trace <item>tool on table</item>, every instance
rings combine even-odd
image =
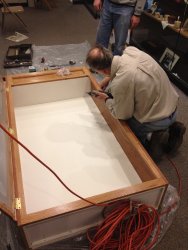
[[[99,96],[99,93],[103,93],[107,95],[108,95],[108,97],[113,99],[113,97],[111,93],[100,90],[91,90],[90,92],[86,92],[91,96],[92,96],[96,97]]]
[[[71,66],[76,64],[76,61],[74,60],[70,60],[69,63],[61,64],[62,65],[58,65],[52,64],[54,65],[48,65],[49,68],[54,69],[59,69],[63,67],[66,67],[71,65]]]

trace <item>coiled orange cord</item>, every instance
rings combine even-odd
[[[115,206],[112,210],[105,214],[104,220],[101,226],[96,229],[96,234],[91,238],[88,231],[88,238],[90,242],[90,250],[128,250],[139,250],[143,249],[146,250],[150,249],[156,242],[158,238],[160,231],[159,213],[153,207],[133,201],[125,200],[127,201],[123,201],[114,203]],[[153,237],[152,235],[155,230],[155,234]]]

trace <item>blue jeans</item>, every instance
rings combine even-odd
[[[110,38],[112,31],[113,30],[114,30],[115,40],[115,45],[113,54],[116,55],[122,55],[123,50],[124,50],[128,32],[128,30],[130,26],[130,21],[133,14],[134,9],[135,8],[130,6],[124,5],[114,4],[112,3],[108,0],[104,0],[102,13],[100,18],[99,25],[97,30],[96,43],[108,48]]]
[[[147,134],[151,132],[168,129],[170,125],[171,125],[175,122],[177,113],[177,111],[175,111],[168,117],[161,120],[156,121],[152,122],[141,123],[133,117],[133,118],[127,120],[127,122],[129,126],[134,133],[144,146],[146,144],[147,140]]]

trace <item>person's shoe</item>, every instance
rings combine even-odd
[[[169,135],[168,142],[166,148],[166,153],[174,153],[178,150],[181,145],[183,141],[183,137],[185,133],[186,129],[186,128],[183,123],[179,122],[174,122],[169,128]]]
[[[158,131],[154,131],[152,134],[150,141],[149,141],[147,146],[147,150],[152,159],[156,162],[159,162],[161,160],[164,153],[164,145],[166,144],[168,135],[168,130],[162,130]]]

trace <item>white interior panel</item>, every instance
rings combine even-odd
[[[90,79],[87,77],[81,77],[83,78],[71,79],[67,79],[55,81],[39,83],[35,84],[23,85],[13,87],[13,93],[14,107],[25,106],[37,104],[46,103],[63,100],[75,98],[87,95],[87,93],[91,88],[90,83]]]
[[[68,187],[80,195],[86,198],[136,184],[142,182],[99,111],[93,100],[86,92],[90,87],[88,78],[82,78],[72,81],[59,81],[51,83],[35,84],[25,86],[25,91],[24,93],[22,87],[14,87],[14,100],[18,105],[15,109],[15,114],[18,138],[25,145],[38,157],[52,169],[56,172],[59,177],[63,180]],[[24,150],[25,149],[19,147],[20,155],[27,214],[74,201],[79,199],[66,190],[50,171],[45,168]],[[32,102],[32,95],[35,105],[29,105],[23,106],[23,104],[27,104]],[[51,102],[43,103],[46,99],[48,95]],[[43,101],[36,104],[40,96]],[[62,94],[64,100],[59,100]],[[56,93],[57,101],[54,101]],[[69,95],[71,99],[68,99]]]

